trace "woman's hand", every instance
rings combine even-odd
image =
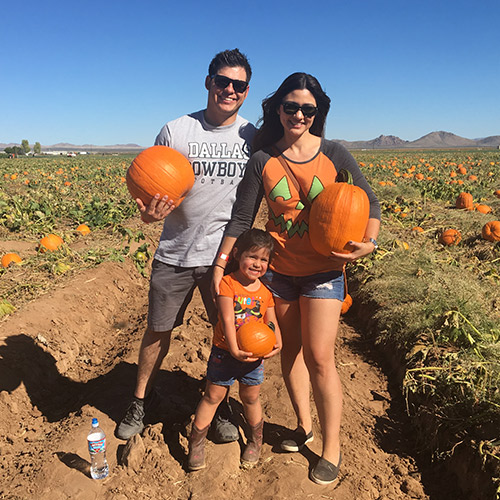
[[[351,252],[346,254],[342,253],[335,252],[331,252],[331,256],[330,259],[339,264],[343,264],[356,261],[357,260],[368,255],[374,251],[375,245],[371,242],[359,242],[349,241],[348,244],[355,248]]]
[[[157,193],[153,198],[148,206],[145,206],[143,202],[138,198],[135,200],[140,211],[143,222],[148,223],[160,221],[164,219],[174,210],[175,206],[173,200],[169,199],[167,195],[160,199],[160,195]]]

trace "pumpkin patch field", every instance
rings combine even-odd
[[[242,423],[240,443],[217,444],[207,441],[207,469],[190,474],[184,469],[189,424],[203,390],[212,330],[197,291],[186,313],[184,324],[173,331],[171,350],[160,370],[156,384],[160,402],[148,418],[143,435],[125,445],[112,434],[127,406],[135,384],[138,351],[146,322],[148,280],[152,257],[161,233],[161,224],[143,224],[125,182],[132,156],[85,156],[0,159],[0,499],[222,499],[245,498],[375,500],[500,498],[500,159],[500,151],[352,151],[382,205],[382,223],[377,252],[347,267],[348,291],[353,304],[342,317],[336,355],[344,392],[344,415],[342,423],[342,464],[336,485],[318,486],[307,479],[308,471],[321,452],[321,434],[317,414],[313,414],[314,441],[294,455],[278,451],[283,432],[297,425],[280,373],[278,356],[267,360],[262,396],[265,423],[263,452],[259,464],[251,470],[239,469],[240,445],[246,440]],[[90,479],[86,437],[92,417],[97,417],[107,436],[110,476],[101,482]],[[230,392],[238,421],[243,422],[236,388]],[[262,207],[255,223],[262,228],[266,207]]]

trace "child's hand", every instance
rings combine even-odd
[[[279,353],[280,352],[282,347],[281,344],[277,343],[276,343],[273,348],[273,349],[270,353],[263,357],[263,359],[267,359],[272,357]]]
[[[236,359],[242,362],[253,362],[258,360],[260,358],[254,357],[251,355],[254,353],[243,351],[239,349],[235,350],[230,350],[230,354]]]

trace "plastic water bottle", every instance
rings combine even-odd
[[[91,462],[90,467],[90,474],[93,479],[103,479],[108,476],[109,470],[108,464],[106,458],[106,439],[105,434],[99,426],[98,419],[93,417],[92,422],[92,427],[87,437],[90,457]]]

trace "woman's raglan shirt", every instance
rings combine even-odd
[[[275,254],[270,267],[278,273],[293,276],[305,276],[337,269],[341,270],[342,266],[335,266],[330,258],[321,255],[312,248],[309,238],[309,210],[300,200],[300,195],[277,157],[262,149],[253,155],[247,165],[245,175],[238,189],[237,200],[233,209],[232,218],[225,230],[225,236],[236,237],[252,225],[264,195],[268,206],[268,221],[265,228],[275,239]],[[360,170],[356,161],[343,145],[323,138],[319,151],[312,159],[305,162],[297,162],[287,159],[289,165],[310,203],[328,185],[334,182],[339,171],[343,169],[349,171],[352,175],[354,185],[359,186],[367,193],[370,204],[370,218],[380,219],[380,205],[375,195]]]

